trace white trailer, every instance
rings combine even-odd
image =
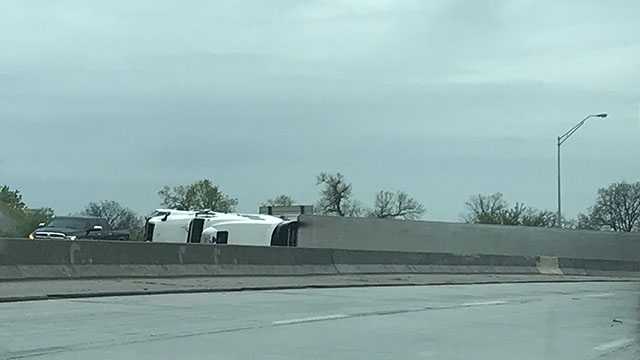
[[[145,240],[151,242],[164,242],[197,243],[266,246],[297,246],[297,220],[290,221],[270,215],[238,214],[223,213],[208,211],[184,211],[168,209],[157,209],[147,220],[145,227]]]

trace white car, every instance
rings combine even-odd
[[[274,216],[266,215],[221,213],[210,211],[186,211],[167,209],[157,209],[147,220],[145,228],[145,240],[151,242],[165,242],[223,244],[263,246],[297,246],[297,221],[288,221]]]

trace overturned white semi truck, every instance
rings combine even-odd
[[[152,242],[223,244],[263,246],[282,246],[293,247],[297,246],[297,220],[287,220],[274,216],[259,214],[234,214],[209,211],[186,211],[167,209],[158,209],[146,220],[144,237],[145,241]]]

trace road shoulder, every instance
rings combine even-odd
[[[284,289],[315,288],[363,287],[370,286],[426,286],[449,285],[515,283],[556,282],[593,282],[612,281],[631,282],[638,281],[638,278],[546,275],[482,274],[374,274],[352,275],[279,276],[253,276],[249,277],[237,276],[162,278],[133,278],[11,281],[0,282],[0,302],[8,302],[90,297],[140,295],[212,292]]]

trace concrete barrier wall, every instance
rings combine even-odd
[[[627,275],[640,273],[640,262],[624,261],[525,256],[495,255],[464,255],[445,253],[353,250],[335,249],[237,246],[227,245],[217,246],[201,244],[185,244],[91,241],[0,239],[0,280],[147,277],[213,276],[333,275],[344,274],[432,273],[551,274],[563,275],[562,266],[566,266],[572,273],[584,275],[597,274],[614,274],[619,271]]]
[[[214,246],[203,244],[185,244],[103,241],[29,240],[21,239],[0,239],[0,279],[63,278],[138,277],[212,276],[217,275],[282,275],[331,274],[336,272],[332,259],[332,252],[327,249],[310,249],[240,246]]]
[[[640,234],[586,231],[578,231],[544,228],[415,221],[385,220],[362,218],[351,218],[312,216],[302,216],[298,237],[298,246],[312,248],[354,249],[383,251],[428,252],[450,253],[466,255],[473,254],[484,254],[526,256],[549,256],[573,258],[623,260],[640,260]]]
[[[324,249],[311,249],[244,246],[214,246],[206,244],[191,244],[80,240],[76,241],[53,240],[0,239],[0,265],[40,265],[45,264],[62,265],[69,264],[73,265],[130,264],[163,265],[215,264],[224,265],[297,265],[301,264],[320,265],[332,263],[330,250]]]

